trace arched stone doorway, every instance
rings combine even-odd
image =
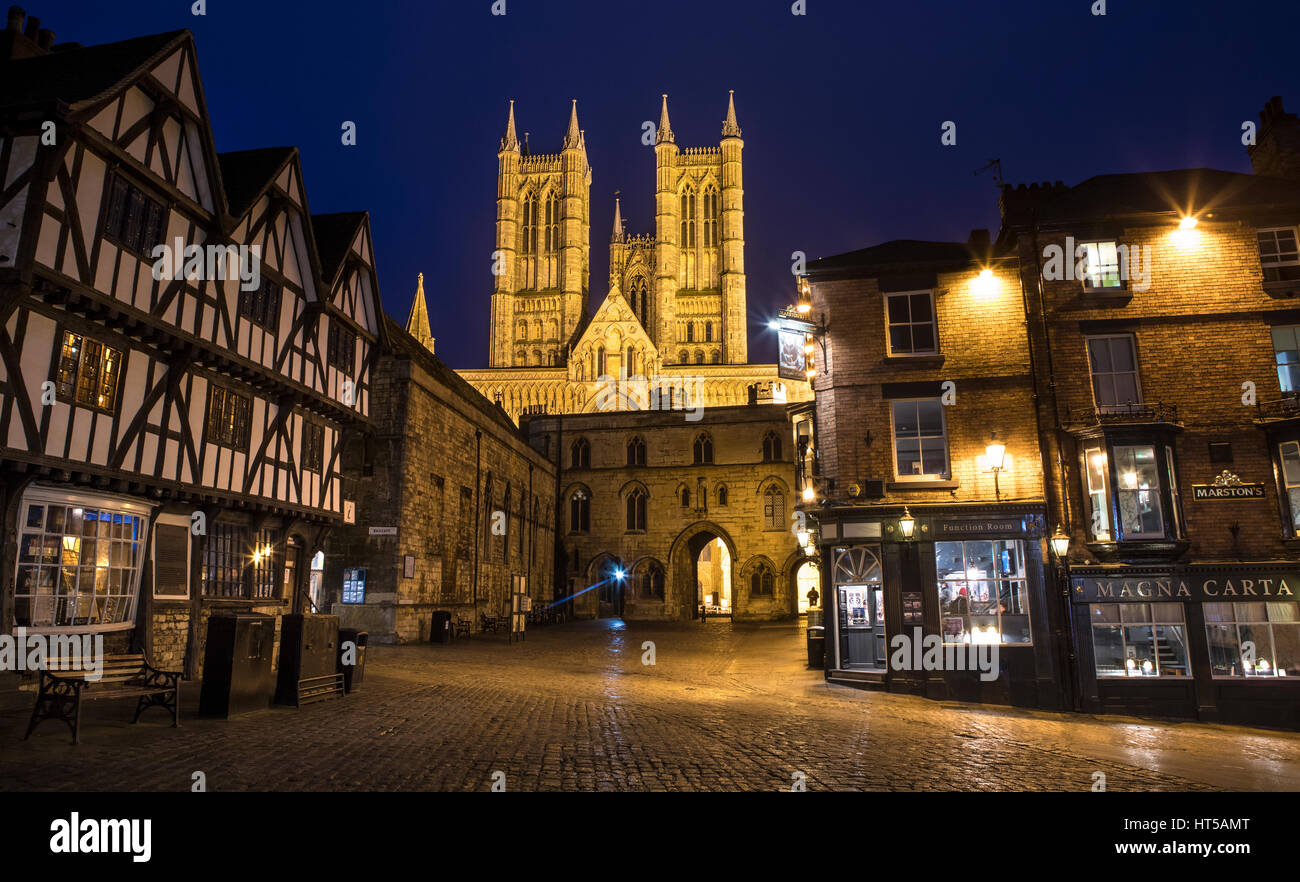
[[[805,615],[810,607],[808,593],[810,589],[815,589],[817,593],[817,607],[821,607],[823,600],[820,596],[821,592],[821,579],[819,566],[817,561],[813,559],[804,559],[804,561],[795,565],[793,577],[797,614]]]
[[[711,569],[710,587],[715,595],[714,609],[723,609],[719,601],[724,588],[729,590],[728,616],[735,610],[734,600],[736,593],[731,585],[722,581],[724,570],[720,565],[725,561],[730,571],[738,560],[734,542],[724,529],[709,521],[699,521],[685,528],[674,541],[669,557],[669,570],[671,581],[670,596],[678,611],[678,615],[682,620],[699,618],[703,611],[704,595],[700,569],[702,555],[709,549],[709,561],[703,565]]]
[[[593,596],[597,617],[622,617],[625,609],[627,576],[625,567],[620,559],[609,553],[602,553],[592,561],[588,568],[587,575],[589,594]]]

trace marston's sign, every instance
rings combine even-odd
[[[1072,599],[1078,603],[1113,602],[1176,601],[1201,602],[1205,601],[1296,600],[1300,585],[1300,572],[1265,573],[1246,576],[1182,574],[1177,576],[1161,575],[1121,577],[1073,577]]]
[[[1264,485],[1260,483],[1245,483],[1241,484],[1224,486],[1220,485],[1193,485],[1194,500],[1218,500],[1259,499],[1264,498]]]

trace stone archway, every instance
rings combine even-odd
[[[715,540],[721,540],[728,552],[734,568],[739,560],[735,544],[725,529],[710,521],[697,521],[682,530],[672,544],[668,558],[668,571],[669,583],[664,610],[675,609],[680,620],[697,619],[700,614],[697,588],[698,578],[697,571],[699,554],[704,547]]]
[[[587,594],[586,608],[594,612],[596,617],[623,617],[626,599],[627,573],[622,560],[608,552],[602,552],[591,561],[587,569],[587,585],[591,587]]]

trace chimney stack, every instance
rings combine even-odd
[[[1273,96],[1259,113],[1260,124],[1255,144],[1246,148],[1255,174],[1296,180],[1300,180],[1300,119],[1293,113],[1285,112],[1281,96]]]
[[[7,26],[0,34],[0,62],[34,57],[49,54],[53,46],[55,35],[52,31],[41,28],[41,20],[34,16],[27,16],[24,9],[18,6],[10,6],[8,13]]]

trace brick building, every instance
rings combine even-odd
[[[390,346],[381,355],[374,371],[373,439],[369,445],[355,445],[348,451],[363,474],[355,525],[338,531],[327,552],[325,608],[339,616],[341,626],[366,630],[374,642],[428,641],[434,611],[446,611],[477,623],[479,614],[505,614],[511,591],[523,591],[540,603],[553,599],[555,466],[531,447],[505,412],[484,398],[433,354],[431,337],[420,341],[389,319]],[[428,328],[421,295],[413,308],[411,326]]]
[[[1300,265],[1296,242],[1300,210],[1300,121],[1275,98],[1263,109],[1252,175],[1205,169],[1097,176],[1073,187],[1007,188],[1002,201],[1005,237],[1019,252],[1041,397],[1040,407],[1053,525],[1064,524],[1071,539],[1068,559],[1078,702],[1083,710],[1142,713],[1300,727],[1300,539],[1300,408],[1297,404]],[[1080,274],[1070,255],[1087,260]]]
[[[829,678],[865,680],[897,689],[1032,705],[1300,727],[1300,349],[1300,121],[1275,98],[1263,109],[1251,174],[1205,169],[1097,176],[1072,187],[1060,183],[1002,188],[1002,231],[989,248],[981,235],[966,243],[895,242],[809,263],[816,403],[791,407],[797,437],[804,439],[797,479],[823,555]],[[885,663],[885,642],[915,626],[949,644],[997,643],[1000,672],[990,683],[948,669],[920,674]]]
[[[800,610],[798,582],[805,559],[791,530],[794,495],[794,466],[784,404],[758,404],[703,408],[694,422],[683,412],[628,411],[562,416],[524,416],[524,428],[534,446],[556,465],[557,476],[558,571],[563,593],[576,616],[617,615],[638,620],[683,620],[705,615],[730,616],[737,621],[791,618]]]
[[[986,231],[976,230],[968,242],[895,241],[808,263],[810,315],[820,326],[813,349],[815,407],[794,406],[795,432],[802,441],[799,481],[803,511],[809,515],[821,546],[828,677],[921,694],[1050,707],[1060,705],[1050,579],[1044,567],[1046,518],[1028,343],[1024,329],[1016,255],[991,245]],[[1002,668],[993,680],[970,671],[915,670],[910,652],[894,663],[893,642],[900,633],[911,640],[918,634],[940,634],[947,645],[997,644]]]

